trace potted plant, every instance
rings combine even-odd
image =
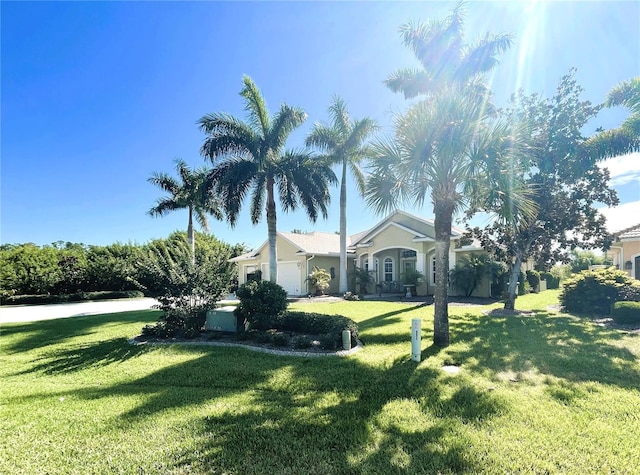
[[[325,269],[318,268],[316,265],[306,280],[316,290],[316,295],[324,295],[324,291],[329,288],[330,284],[331,276]]]
[[[406,289],[406,296],[409,297],[417,295],[416,289],[417,285],[421,282],[424,277],[422,273],[414,269],[410,269],[403,273],[402,276],[403,285]]]
[[[372,271],[368,271],[363,268],[355,267],[355,276],[356,282],[359,288],[359,294],[364,296],[367,292],[367,286],[374,282],[374,276]]]

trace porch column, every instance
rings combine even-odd
[[[368,258],[368,266],[369,272],[374,272],[375,280],[376,283],[377,281],[377,272],[374,271],[376,270],[374,267],[374,257],[372,253],[369,253]]]

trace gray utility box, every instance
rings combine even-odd
[[[236,332],[237,328],[236,317],[233,312],[236,307],[234,306],[225,306],[217,309],[207,311],[205,327],[205,330],[228,332]]]

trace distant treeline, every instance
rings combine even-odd
[[[0,246],[0,296],[3,300],[12,295],[56,295],[103,291],[125,291],[142,290],[146,295],[155,296],[160,290],[148,270],[148,264],[166,249],[182,246],[186,241],[186,232],[174,232],[168,238],[153,240],[145,244],[128,244],[116,243],[104,246],[90,245],[60,241],[49,245],[39,246],[32,243],[20,244],[4,244]],[[228,286],[232,287],[237,280],[235,273],[235,266],[227,261],[245,251],[244,245],[240,244],[231,245],[223,242],[208,234],[196,233],[196,263],[202,261],[216,261],[218,269],[228,282]]]

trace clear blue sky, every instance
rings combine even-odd
[[[239,92],[243,73],[251,76],[263,92],[272,113],[284,102],[305,108],[310,118],[291,138],[288,146],[299,147],[314,121],[324,121],[332,94],[342,95],[354,117],[373,116],[387,131],[392,113],[402,111],[408,104],[381,83],[396,68],[415,65],[412,55],[401,44],[397,27],[412,19],[443,18],[453,6],[452,2],[281,2],[191,2],[1,2],[1,242],[47,244],[58,240],[96,244],[131,241],[140,243],[187,227],[186,210],[158,219],[145,214],[162,192],[145,181],[153,171],[173,171],[173,158],[182,158],[195,167],[204,163],[198,152],[204,136],[194,124],[207,112],[227,112],[244,118]],[[572,67],[578,67],[577,79],[585,89],[584,98],[599,103],[613,86],[640,73],[640,2],[470,2],[466,26],[469,39],[487,31],[513,33],[516,41],[492,77],[497,103],[502,103],[517,87],[551,96],[560,77]],[[614,163],[616,185],[625,207],[622,219],[640,221],[640,155]],[[245,211],[234,230],[225,223],[211,221],[211,231],[223,240],[257,246],[266,239],[266,223],[253,227]],[[303,212],[278,215],[278,228],[286,232],[295,228],[333,232],[338,229],[338,188],[334,188],[330,218],[311,225]],[[350,234],[368,228],[380,218],[366,209],[351,187],[348,221]],[[604,111],[590,127],[617,127],[626,115],[625,109]],[[431,218],[432,209],[408,210]]]

